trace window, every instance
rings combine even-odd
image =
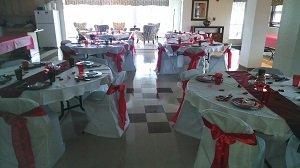
[[[270,27],[279,27],[280,25],[281,16],[282,12],[282,6],[284,5],[275,5],[277,6],[272,6],[271,9],[270,24],[269,23]]]
[[[245,8],[246,2],[234,1],[233,4],[230,23],[229,35],[229,39],[241,39],[242,35],[243,24],[244,18]]]

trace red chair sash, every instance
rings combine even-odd
[[[165,49],[163,46],[159,46],[158,49],[158,58],[156,68],[157,72],[159,73],[161,69],[161,64],[163,53],[167,51]]]
[[[231,68],[232,57],[232,53],[230,48],[227,48],[224,52],[223,54],[226,54],[227,52],[228,58],[228,62],[227,69]]]
[[[177,52],[177,50],[183,45],[177,44],[172,44],[171,47],[173,52]]]
[[[118,91],[119,92],[118,107],[119,121],[119,125],[122,130],[124,130],[125,126],[126,118],[126,111],[127,109],[125,97],[125,92],[126,86],[123,84],[117,86],[111,85],[109,88],[106,94],[109,95],[110,95]]]
[[[183,92],[182,99],[180,103],[180,105],[176,113],[172,116],[171,121],[174,123],[176,123],[178,117],[181,111],[183,104],[185,96],[185,93],[188,82],[188,80],[184,80],[183,82],[182,80],[182,86]]]
[[[130,51],[131,49],[132,54],[136,53],[136,49],[134,44],[134,40],[135,40],[133,36],[131,36],[130,39],[133,40],[133,44],[131,45],[130,46]]]
[[[205,126],[209,129],[211,130],[211,134],[213,139],[216,140],[215,151],[214,159],[211,168],[227,168],[228,166],[229,150],[229,146],[237,141],[250,145],[257,145],[257,140],[255,134],[248,134],[230,133],[226,133],[221,130],[219,126],[211,123],[207,120],[204,118],[202,118]]]
[[[31,141],[29,131],[26,124],[27,124],[27,119],[24,117],[37,117],[46,115],[44,111],[41,107],[37,107],[27,112],[20,115],[16,115],[11,113],[1,112],[0,111],[0,116],[4,119],[7,124],[11,126],[12,143],[16,157],[18,161],[18,167],[23,168],[34,168],[35,166],[35,160],[34,155],[32,149]]]
[[[107,52],[106,55],[107,56],[112,58],[115,63],[117,67],[118,72],[121,72],[122,70],[122,64],[123,60],[122,56],[123,57],[125,53],[125,49],[123,48],[119,53],[115,54],[116,53]]]
[[[191,53],[186,51],[185,50],[184,55],[189,57],[191,60],[188,66],[188,69],[186,70],[197,69],[197,66],[199,62],[200,58],[203,58],[201,57],[205,56],[205,52],[203,51],[201,51],[197,53]]]

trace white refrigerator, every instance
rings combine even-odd
[[[38,38],[39,46],[42,48],[58,48],[62,39],[61,33],[60,20],[59,15],[59,11],[55,10],[38,10],[34,11],[35,15],[36,25],[37,25],[37,29],[41,29],[45,30],[43,31],[38,34]]]

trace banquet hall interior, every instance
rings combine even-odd
[[[300,34],[300,0],[21,0],[0,0],[0,168],[174,168],[300,168]]]

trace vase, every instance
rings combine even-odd
[[[209,27],[211,23],[209,20],[204,20],[203,23],[205,27]]]

